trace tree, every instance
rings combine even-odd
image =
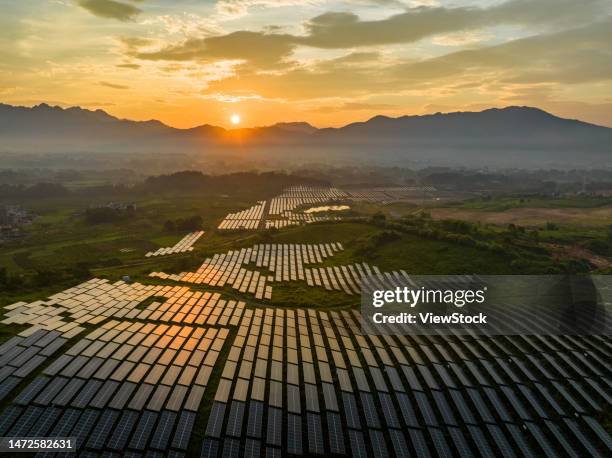
[[[373,217],[371,218],[374,223],[383,223],[386,221],[386,217],[385,214],[380,211],[371,216]]]
[[[169,232],[173,232],[176,230],[176,226],[174,222],[172,220],[168,220],[164,223],[164,227],[165,231]]]

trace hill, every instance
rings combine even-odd
[[[384,116],[376,116],[364,122],[356,122],[343,127],[318,129],[306,123],[281,123],[265,127],[228,130],[217,126],[204,125],[188,129],[177,129],[155,120],[135,121],[116,118],[101,110],[93,111],[75,107],[65,109],[44,104],[29,108],[0,104],[0,135],[2,139],[1,151],[42,153],[49,152],[169,152],[177,151],[217,154],[240,148],[255,151],[254,158],[264,159],[270,155],[282,160],[289,146],[302,153],[301,159],[320,160],[331,162],[361,161],[383,164],[403,164],[410,161],[456,164],[476,163],[480,165],[517,165],[516,160],[549,165],[560,163],[592,166],[594,160],[601,165],[612,163],[612,129],[575,120],[561,118],[533,107],[511,107],[473,112],[461,112],[392,118]]]

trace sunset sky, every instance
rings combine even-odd
[[[283,121],[307,121],[318,127],[341,125],[380,114],[392,116],[481,109],[494,106],[521,105],[537,106],[558,115],[612,126],[612,0],[351,0],[341,1],[301,0],[0,0],[0,102],[27,106],[44,102],[55,105],[102,109],[115,116],[141,120],[155,118],[175,127],[190,127],[206,123],[229,127],[232,114],[240,116],[242,126],[267,125]]]

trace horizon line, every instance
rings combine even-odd
[[[214,124],[204,123],[194,125],[190,127],[177,127],[155,118],[141,120],[129,118],[121,118],[101,108],[89,108],[78,105],[72,105],[64,104],[60,105],[42,101],[38,103],[29,105],[14,105],[10,103],[0,101],[0,105],[8,106],[14,108],[19,108],[32,109],[44,106],[65,111],[72,109],[78,109],[92,113],[101,112],[120,121],[125,121],[139,123],[156,122],[173,129],[185,131],[205,127],[209,127],[221,129],[230,132],[251,129],[262,129],[269,128],[284,124],[305,124],[317,130],[334,129],[341,129],[348,126],[356,124],[365,123],[380,117],[395,120],[407,117],[413,117],[417,118],[440,115],[448,115],[465,113],[482,113],[486,111],[514,109],[521,109],[536,110],[561,119],[580,122],[604,128],[612,128],[612,126],[603,125],[594,123],[577,118],[568,118],[562,117],[536,106],[528,105],[507,105],[502,107],[496,106],[492,106],[478,110],[457,110],[444,112],[440,111],[421,114],[403,114],[396,117],[382,114],[377,114],[363,120],[355,120],[337,127],[331,126],[319,127],[314,125],[307,121],[302,120],[294,121],[280,121],[273,124],[238,127],[226,127]]]

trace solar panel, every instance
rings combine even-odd
[[[490,448],[485,436],[480,427],[476,426],[468,425],[468,430],[473,440],[476,444],[480,454],[484,458],[493,458],[497,456]]]
[[[222,458],[239,458],[240,454],[240,443],[237,439],[226,438],[223,442],[223,447]]]
[[[216,439],[205,438],[202,444],[202,450],[201,448],[200,458],[217,458],[219,450],[219,443]]]
[[[412,390],[422,391],[423,389],[417,376],[412,367],[402,365],[401,368],[403,372],[408,381],[409,385]]]
[[[9,430],[14,423],[20,416],[24,410],[24,408],[13,405],[11,405],[4,410],[0,416],[0,435],[5,436],[7,431]]]
[[[361,426],[358,409],[355,397],[353,394],[347,393],[342,393],[342,397],[345,416],[347,423],[348,428],[360,429]]]
[[[387,448],[384,437],[381,431],[371,429],[368,430],[371,446],[375,452],[377,457],[384,458],[389,456]]]
[[[386,393],[379,393],[379,398],[382,410],[383,417],[388,426],[394,428],[401,428],[392,399],[390,395]]]
[[[565,434],[563,434],[561,430],[554,422],[549,420],[545,420],[544,424],[545,423],[549,431],[551,432],[555,439],[557,444],[561,445],[565,453],[565,456],[577,457],[579,456],[574,448],[567,440]]]
[[[105,361],[104,359],[96,357],[92,357],[78,372],[76,376],[83,379],[88,380],[94,376],[100,367]]]
[[[371,394],[367,393],[361,393],[360,396],[362,404],[367,425],[372,428],[380,428],[380,423],[375,405],[374,400]]]
[[[454,415],[443,393],[438,391],[432,391],[432,395],[439,412],[441,413],[445,424],[453,426],[457,425]]]
[[[159,421],[151,440],[151,447],[160,450],[165,450],[167,449],[170,437],[177,415],[175,412],[164,410],[161,414]]]
[[[494,408],[494,409],[499,416],[503,422],[512,422],[512,418],[507,410],[501,401],[497,393],[493,388],[485,387],[484,391]]]
[[[251,401],[249,404],[249,410],[247,428],[247,435],[257,438],[261,438],[262,427],[263,409],[263,403],[258,401]]]
[[[223,423],[223,419],[225,414],[226,404],[220,402],[214,401],[212,405],[205,433],[208,436],[219,438],[221,437],[221,432]]]
[[[50,377],[42,376],[37,377],[30,383],[18,394],[14,400],[15,403],[21,405],[26,405],[30,403],[34,397],[40,393],[50,380]]]
[[[180,415],[178,423],[172,439],[171,447],[181,450],[187,450],[187,449],[196,418],[196,414],[192,412],[183,411]]]
[[[107,380],[97,392],[90,402],[90,406],[98,408],[104,408],[116,389],[119,385],[118,382]]]
[[[43,437],[47,434],[61,414],[62,410],[58,408],[50,407],[43,410],[36,422],[27,435],[34,437]],[[3,417],[6,413],[5,411]]]
[[[459,428],[449,427],[447,430],[450,435],[454,445],[454,449],[457,451],[458,455],[464,458],[469,458],[474,456],[462,432]],[[525,456],[531,456],[530,454]]]
[[[587,456],[598,456],[600,455],[591,443],[591,441],[587,439],[581,431],[576,422],[573,419],[565,418],[563,420],[574,436],[582,446],[587,452]]]
[[[337,454],[345,454],[345,446],[343,429],[339,413],[327,412],[327,425],[329,438],[330,448],[331,452]]]
[[[57,423],[49,435],[51,437],[67,437],[72,429],[76,423],[80,415],[80,411],[75,409],[67,409]]]
[[[349,430],[348,432],[350,445],[351,449],[351,456],[355,458],[367,458],[368,456],[362,432],[354,430]]]
[[[297,386],[291,385],[286,385],[287,397],[287,411],[298,414],[301,412],[300,401],[300,390]]]
[[[417,367],[421,375],[425,381],[425,382],[430,389],[439,390],[440,388],[430,371],[426,366],[418,365]]]
[[[112,410],[104,410],[97,424],[87,442],[87,447],[96,450],[101,450],[104,446],[116,420],[119,416],[119,412]]]
[[[333,384],[327,383],[322,383],[323,394],[324,398],[325,406],[327,410],[338,411],[338,404]]]
[[[43,410],[41,407],[33,406],[29,406],[17,420],[7,435],[10,437],[14,437],[25,436],[28,432],[34,425]]]
[[[519,398],[511,388],[507,386],[502,386],[501,389],[510,404],[518,416],[523,420],[531,420],[532,418]]]
[[[136,428],[129,444],[130,448],[138,450],[144,450],[146,447],[158,417],[157,413],[150,411],[144,411],[138,421]]]
[[[471,388],[467,388],[466,390],[472,401],[476,407],[479,414],[484,422],[495,423],[495,421],[492,416],[489,410],[486,406],[482,398],[476,389]]]
[[[370,390],[369,385],[366,378],[365,373],[363,369],[356,367],[352,368],[356,383],[359,390],[369,392]]]
[[[394,429],[390,429],[389,432],[394,452],[394,456],[401,458],[406,458],[411,456],[408,450],[408,446],[404,437],[404,435],[401,431]]]
[[[232,401],[226,429],[226,434],[237,437],[241,437],[243,419],[244,417],[245,403],[238,401]]]
[[[318,391],[316,386],[308,383],[303,384],[306,403],[306,410],[314,412],[319,412],[320,410],[319,406]]]
[[[324,445],[322,428],[320,415],[317,414],[307,413],[307,420],[308,442],[308,449],[310,453],[319,454],[324,454]]]
[[[562,416],[566,416],[565,410],[561,407],[552,395],[547,387],[539,383],[535,383],[534,385],[538,390],[543,397],[545,398],[548,403],[558,415]]]
[[[193,385],[185,402],[184,409],[196,412],[198,410],[202,399],[204,395],[205,389],[203,386]]]
[[[166,409],[176,411],[180,411],[185,397],[189,388],[182,386],[178,385],[173,387],[169,398],[166,404]]]
[[[584,416],[583,419],[595,434],[608,449],[612,449],[612,440],[610,436],[607,431],[603,428],[599,422],[592,417]]]
[[[136,424],[138,417],[138,413],[131,411],[124,411],[117,424],[107,443],[107,447],[111,449],[120,451],[125,449],[130,435]]]
[[[164,405],[171,391],[170,387],[163,385],[157,385],[157,386],[148,403],[147,408],[151,410],[160,411]]]
[[[243,457],[248,458],[259,458],[261,455],[261,445],[260,441],[252,439],[246,439]]]
[[[431,457],[424,435],[421,430],[410,428],[408,430],[410,441],[415,449],[418,457]],[[444,456],[443,454],[439,456]],[[429,428],[432,429],[436,428]]]
[[[76,438],[76,448],[81,449],[90,432],[91,432],[99,417],[99,411],[91,409],[87,409],[82,413],[77,422],[73,430],[71,431],[70,436]]]
[[[282,389],[283,385],[280,383],[275,381],[271,381],[269,388],[269,405],[276,407],[282,407],[282,396],[283,398]]]
[[[542,451],[543,451],[545,455],[549,457],[558,456],[555,450],[540,429],[535,423],[529,422],[524,422],[527,429],[532,435]]]
[[[277,448],[268,446],[270,447],[266,447],[266,449],[265,454],[266,458],[281,458],[282,454],[281,455],[281,450]]]
[[[290,413],[287,416],[287,452],[291,454],[302,455],[302,436],[301,417]]]
[[[502,456],[506,457],[512,457],[516,456],[514,449],[509,443],[505,435],[500,427],[497,425],[486,424],[487,427],[494,441],[494,447],[500,452]]]
[[[438,426],[437,420],[433,410],[425,394],[421,392],[415,392],[414,395],[416,399],[418,408],[424,419],[426,425],[433,426]]]
[[[22,379],[12,376],[7,378],[0,383],[0,401],[5,399],[12,391],[22,380]]]
[[[123,409],[127,403],[131,398],[133,393],[137,386],[138,385],[128,382],[123,382],[122,384],[115,394],[112,399],[109,403],[109,407],[119,410]]]
[[[281,446],[282,437],[282,410],[275,408],[269,408],[268,413],[267,422],[268,420],[267,428],[266,443],[274,445]]]
[[[572,387],[580,396],[584,400],[589,404],[592,409],[598,412],[602,411],[601,405],[592,398],[582,387],[577,381],[569,379],[568,382]],[[584,377],[581,378],[584,379]]]
[[[514,442],[517,446],[523,456],[535,456],[536,454],[533,450],[529,445],[525,439],[525,434],[523,430],[519,426],[512,424],[505,424],[512,437]]]
[[[50,405],[52,400],[64,387],[68,381],[68,379],[61,377],[56,377],[47,385],[45,389],[41,391],[34,401],[37,404],[45,406],[46,405]]]

